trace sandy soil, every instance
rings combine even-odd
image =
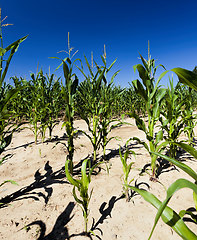
[[[47,240],[82,239],[89,239],[83,234],[84,226],[82,212],[80,206],[76,204],[72,195],[72,187],[68,182],[65,176],[64,169],[64,165],[66,157],[66,147],[62,144],[56,142],[67,143],[63,138],[64,132],[59,124],[54,130],[54,138],[52,142],[34,144],[34,137],[32,133],[29,129],[25,129],[19,132],[15,133],[11,144],[4,154],[11,154],[10,158],[1,167],[0,182],[10,179],[16,181],[19,185],[13,185],[9,183],[2,186],[0,190],[0,202],[5,202],[10,205],[1,207],[0,212],[0,239],[9,240],[20,240],[43,239]],[[122,141],[113,140],[109,143],[107,152],[110,160],[111,168],[109,174],[106,171],[106,166],[102,165],[99,173],[92,176],[92,180],[89,188],[94,190],[90,203],[89,228],[93,225],[94,232],[98,236],[91,236],[92,239],[113,240],[117,239],[126,240],[147,240],[152,227],[157,210],[148,203],[140,196],[136,194],[132,197],[128,203],[122,196],[122,168],[119,156],[119,144],[123,147],[128,139],[135,136],[145,139],[143,132],[140,131],[134,126],[125,125],[114,130],[110,135],[122,137]],[[134,161],[133,168],[130,174],[130,179],[135,178],[131,185],[137,184],[146,189],[150,189],[160,200],[164,200],[166,195],[163,185],[167,187],[174,181],[179,178],[184,178],[191,179],[182,171],[171,167],[162,169],[158,179],[162,183],[149,181],[149,174],[139,175],[140,171],[146,164],[150,163],[150,159],[148,154],[141,145],[132,143],[129,147],[136,152],[136,160],[131,156],[130,161]],[[81,161],[92,153],[92,147],[87,137],[81,135],[75,141],[75,147],[74,164],[76,165],[75,172],[79,170]],[[169,206],[178,212],[183,209],[193,208],[192,190],[184,189],[176,193],[171,200]],[[181,239],[178,235],[160,220],[151,239],[154,240],[176,240]],[[197,163],[189,155],[185,155],[181,158],[197,172]],[[88,131],[85,123],[81,120],[75,120],[75,127]],[[197,225],[190,222],[185,223],[197,234]],[[131,120],[127,120],[131,123],[135,123]]]

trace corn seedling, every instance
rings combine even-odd
[[[131,168],[134,162],[130,162],[129,165],[127,161],[130,153],[132,153],[135,157],[135,152],[131,151],[126,147],[126,151],[125,151],[124,155],[122,155],[121,150],[121,148],[119,148],[119,153],[122,164],[123,172],[123,186],[124,194],[126,198],[126,201],[129,201],[129,195],[128,191],[129,187],[127,186],[135,179],[130,179],[132,180],[128,181],[130,170],[131,172]]]
[[[69,168],[69,160],[66,161],[65,166],[65,170],[66,176],[68,180],[73,186],[73,191],[72,191],[74,199],[75,199],[78,204],[80,204],[80,205],[82,209],[85,227],[85,233],[88,233],[87,229],[88,225],[88,219],[89,211],[88,207],[92,194],[93,190],[93,188],[89,194],[88,190],[89,192],[89,185],[91,181],[91,175],[94,169],[98,164],[89,169],[88,175],[87,173],[86,175],[88,159],[87,159],[83,161],[81,169],[81,179],[74,179],[70,173]],[[76,189],[78,190],[79,196],[77,196]]]

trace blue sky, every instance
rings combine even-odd
[[[10,76],[21,76],[30,79],[30,72],[36,72],[38,63],[46,74],[50,65],[52,74],[60,62],[54,59],[49,59],[49,57],[59,57],[63,58],[67,56],[62,53],[57,54],[58,51],[67,49],[67,35],[70,31],[70,41],[75,50],[79,50],[75,58],[80,58],[84,61],[84,54],[90,60],[92,50],[95,60],[100,64],[100,57],[103,52],[103,45],[106,44],[107,58],[108,65],[117,57],[117,61],[111,72],[121,70],[117,76],[115,82],[123,87],[128,86],[128,83],[137,78],[138,76],[134,74],[132,66],[139,63],[139,53],[147,58],[148,39],[150,43],[151,56],[156,59],[158,64],[162,64],[169,70],[175,67],[182,67],[191,70],[197,65],[197,33],[196,29],[197,17],[196,11],[197,7],[197,1],[193,0],[183,1],[162,1],[148,0],[134,1],[130,0],[114,1],[101,0],[99,1],[59,0],[53,1],[39,0],[0,0],[0,6],[2,9],[2,17],[9,16],[4,23],[12,23],[15,25],[3,28],[4,46],[5,46],[28,34],[28,38],[21,44],[18,51],[14,57],[7,76],[7,81]],[[56,72],[57,76],[62,75],[62,68]],[[161,83],[167,85],[168,80],[167,76]],[[84,78],[79,75],[80,81]]]

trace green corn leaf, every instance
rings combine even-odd
[[[157,154],[156,155],[161,157],[175,165],[184,171],[189,175],[196,181],[197,181],[197,175],[195,171],[185,164],[177,160],[161,154],[154,152],[151,153]]]
[[[196,210],[197,212],[197,195],[194,191],[193,193],[193,198]],[[197,185],[197,182],[196,183]]]
[[[143,58],[141,54],[140,53],[140,57],[144,66],[147,71],[149,71],[148,65],[146,60]]]
[[[162,88],[160,90],[159,88],[156,94],[156,100],[158,103],[162,100],[166,93],[166,89]]]
[[[63,64],[64,78],[65,76],[66,81],[68,81],[69,75],[69,70],[68,66],[65,62],[65,61],[62,60]]]
[[[0,47],[0,56],[2,56],[6,53],[6,49],[4,49]]]
[[[161,144],[157,145],[155,151],[158,153],[162,151],[160,150],[162,150],[170,143],[167,141],[162,142]]]
[[[167,191],[167,196],[165,200],[163,201],[158,210],[157,214],[155,218],[155,222],[152,230],[150,236],[151,237],[154,230],[159,219],[162,214],[162,213],[173,195],[174,195],[175,192],[183,188],[188,188],[192,189],[197,195],[197,185],[185,179],[178,179],[178,180],[171,184]],[[187,237],[181,228],[180,230],[179,228],[179,235],[183,237],[184,235],[185,239],[189,239],[191,238],[186,238]],[[197,240],[197,235],[196,238]]]
[[[148,101],[148,97],[146,92],[143,86],[139,80],[137,79],[138,80],[133,80],[132,83],[135,89],[136,93],[142,97],[145,101]]]
[[[88,189],[89,183],[90,183],[90,179],[87,177],[86,172],[86,168],[88,159],[87,159],[83,161],[81,169],[82,179],[81,177],[82,183],[82,184],[84,187],[84,188]]]
[[[136,127],[137,125],[138,129],[144,131],[146,134],[147,132],[146,126],[143,120],[134,112],[127,114],[132,118],[134,118],[136,122]]]
[[[147,80],[149,80],[149,77],[147,72],[144,67],[140,64],[139,64],[136,66],[139,73],[139,75],[143,82],[144,86],[146,86],[148,88]]]
[[[21,38],[9,45],[9,46],[5,48],[6,52],[16,47],[28,37],[28,35],[26,35],[26,36]]]
[[[128,165],[127,169],[127,173],[126,177],[128,177],[128,175],[130,172],[131,168],[134,163],[135,162],[132,162]]]
[[[51,59],[58,59],[62,61],[61,64],[54,70],[56,71],[62,66],[63,62],[67,61],[67,57],[62,60],[61,58],[57,57],[48,57]]]
[[[69,166],[68,168],[69,162],[69,160],[66,160],[65,165],[65,170],[66,176],[69,182],[74,186],[78,188],[79,188],[79,181],[76,180],[70,175],[69,170]]]
[[[89,171],[89,176],[91,176],[93,171],[94,171],[95,168],[99,166],[99,165],[103,163],[104,162],[100,162],[96,163],[94,166],[93,165]]]
[[[9,182],[10,183],[16,185],[18,185],[15,181],[11,180],[8,180],[4,181],[4,182],[0,184],[0,187]]]
[[[75,79],[72,84],[71,95],[75,94],[76,92],[76,91],[78,84],[79,81],[77,77],[75,75]]]
[[[194,72],[181,68],[174,68],[170,70],[173,71],[178,77],[180,82],[185,84],[189,86],[191,88],[195,89],[197,92],[197,74],[194,73]]]
[[[163,132],[161,129],[158,133],[157,131],[155,144],[157,145],[163,138]]]
[[[154,119],[157,119],[160,115],[160,106],[159,102],[156,102],[153,106],[152,110],[153,108],[153,115]]]
[[[0,154],[4,151],[7,146],[9,146],[9,145],[11,142],[13,133],[10,134],[3,138],[2,142],[1,140],[0,150]]]
[[[122,155],[121,151],[121,147],[119,147],[119,155],[122,163],[125,168],[125,160]]]
[[[14,96],[15,95],[17,95],[15,94],[21,90],[21,88],[16,89],[15,87],[14,89],[10,89],[8,93],[7,92],[7,96],[1,101],[0,110],[1,111],[5,108],[7,104]]]
[[[27,37],[28,35],[26,36],[22,38],[21,38],[8,46],[8,47],[5,48],[5,49],[7,53],[10,49],[11,50],[10,54],[7,60],[6,59],[6,64],[4,69],[3,72],[3,73],[0,79],[0,87],[1,87],[7,73],[9,66],[10,63],[14,54],[17,50],[19,46],[20,43],[24,41]],[[1,68],[0,73],[2,70]]]
[[[117,72],[115,72],[111,78],[111,83],[113,83],[114,79],[120,71],[119,69]],[[109,86],[110,88],[110,85]]]
[[[94,73],[93,73],[89,63],[86,57],[87,56],[84,56],[86,63],[88,67],[90,73],[93,79],[94,76]]]
[[[177,213],[167,206],[166,206],[161,214],[161,217],[163,221],[171,227],[172,227],[173,230],[185,240],[197,240],[197,236],[186,226],[184,222]],[[135,187],[129,186],[129,188],[135,191],[141,195],[144,199],[144,200],[148,202],[152,205],[157,209],[161,208],[162,202],[158,199],[153,195],[145,190],[139,189]],[[148,239],[152,238],[151,237],[151,235],[150,235]]]
[[[158,85],[160,81],[166,74],[167,73],[170,71],[166,71],[162,73],[161,73],[155,85],[155,87],[153,91],[150,96],[150,100],[151,99],[155,96],[154,95],[156,92],[158,88]]]
[[[75,187],[74,185],[73,189],[73,193],[74,199],[75,199],[77,203],[82,204],[83,204],[83,201],[82,201],[77,197]]]
[[[107,70],[107,72],[109,72],[117,60],[116,58],[114,61]]]

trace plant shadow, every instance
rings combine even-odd
[[[197,210],[193,207],[191,207],[187,209],[185,215],[184,213],[183,221],[185,222],[189,222],[193,223],[197,225]]]
[[[38,240],[61,240],[70,239],[68,231],[68,229],[66,226],[70,220],[75,216],[73,214],[71,217],[71,214],[73,210],[75,205],[74,202],[70,202],[65,209],[58,217],[52,230],[49,234],[45,235],[46,231],[46,225],[43,221],[39,220],[33,222],[25,226],[28,232],[29,231],[31,226],[36,225],[38,225],[40,229],[40,234],[37,239]]]
[[[86,236],[90,239],[92,240],[93,239],[92,236],[93,235],[98,239],[102,240],[102,238],[94,232],[97,230],[101,235],[102,237],[103,233],[102,231],[99,227],[100,224],[101,226],[104,222],[104,220],[108,219],[108,217],[112,218],[111,213],[113,208],[116,202],[125,197],[123,195],[119,197],[113,196],[112,196],[107,205],[107,202],[103,202],[100,207],[99,210],[99,211],[101,215],[97,222],[96,223],[94,218],[93,217],[93,222],[89,232],[88,233],[82,232],[78,234],[74,234],[70,235],[69,239],[74,238],[76,238],[78,236]]]
[[[42,198],[43,198],[45,202],[45,204],[47,204],[53,192],[53,188],[51,186],[54,184],[60,184],[69,183],[65,180],[65,176],[64,167],[59,170],[55,172],[53,172],[52,168],[49,164],[49,162],[48,161],[45,165],[44,169],[46,173],[42,175],[39,171],[39,169],[35,172],[34,177],[34,182],[27,186],[22,188],[15,192],[0,199],[0,204],[1,202],[0,208],[6,207],[8,204],[14,201],[18,201],[24,199],[34,199],[35,201],[39,201],[41,197]],[[34,191],[38,189],[43,189],[45,190],[45,194],[41,192],[36,192]]]

